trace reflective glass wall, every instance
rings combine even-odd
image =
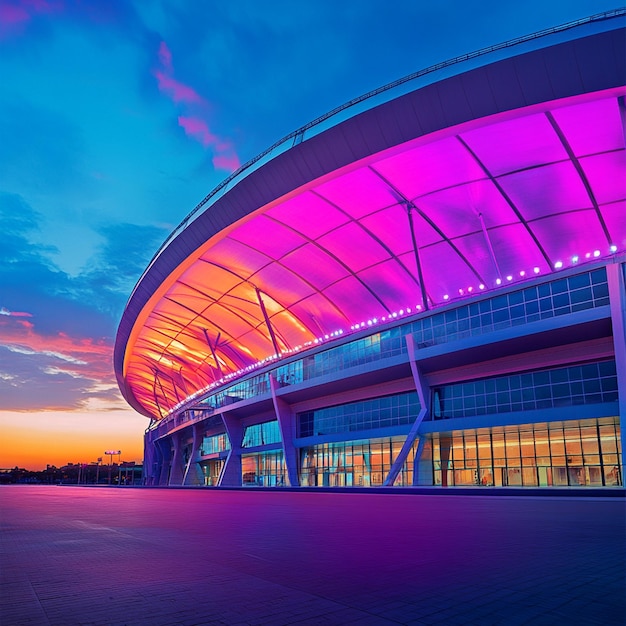
[[[216,486],[219,484],[219,480],[225,461],[224,459],[213,459],[202,464],[202,469],[204,477],[204,484],[207,486]]]
[[[382,485],[402,447],[405,437],[387,437],[367,440],[322,443],[301,449],[300,485],[310,487],[320,486],[327,487],[360,486],[365,487]],[[413,463],[416,445],[410,452],[394,484],[398,486],[411,486],[413,477]]]
[[[315,436],[366,430],[405,425],[413,423],[420,409],[420,403],[416,392],[406,392],[372,399],[342,404],[297,414],[297,432],[299,437]]]
[[[618,417],[461,430],[448,433],[434,433],[425,447],[421,459],[421,466],[431,465],[432,473],[425,467],[424,478],[419,482],[443,486],[530,486],[534,487],[587,486],[622,486],[624,481],[620,471],[621,463],[620,428]],[[427,475],[433,476],[429,482]]]
[[[242,486],[248,486],[271,487],[289,486],[282,450],[241,455],[242,465]]]

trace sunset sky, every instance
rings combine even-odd
[[[620,6],[615,0],[529,0],[525,3],[485,0],[423,2],[370,0],[218,0],[199,2],[144,0],[0,0],[0,369],[0,469],[17,466],[40,470],[48,464],[95,461],[107,449],[122,449],[122,460],[141,461],[147,419],[128,408],[117,389],[111,361],[115,334],[127,297],[158,246],[191,209],[229,173],[287,134],[342,103],[421,68],[479,48]]]

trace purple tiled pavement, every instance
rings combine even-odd
[[[625,624],[626,511],[624,498],[584,497],[505,497],[302,492],[184,490],[28,486],[0,486],[1,573],[0,622],[3,626],[137,625],[266,624],[505,624]]]

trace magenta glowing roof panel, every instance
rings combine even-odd
[[[571,262],[626,251],[626,160],[624,129],[626,88],[617,67],[618,84],[533,101],[521,96],[518,105],[426,132],[416,130],[412,138],[388,144],[318,173],[311,171],[306,181],[285,187],[286,164],[317,150],[321,141],[333,143],[337,129],[330,129],[308,147],[306,142],[255,172],[267,187],[278,189],[259,203],[242,185],[222,198],[224,205],[246,205],[226,230],[209,223],[212,207],[185,230],[206,228],[200,245],[184,250],[184,236],[174,239],[144,276],[133,297],[144,296],[139,306],[127,308],[116,346],[116,368],[124,396],[142,413],[159,419],[197,391],[276,354],[289,355],[337,331],[347,332],[358,323],[402,310],[418,313],[540,274],[546,275]],[[370,122],[361,115],[340,125],[344,141],[351,128],[363,133]],[[311,159],[319,161],[325,145]]]

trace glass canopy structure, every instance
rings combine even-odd
[[[626,112],[624,11],[615,11],[427,72],[360,103],[357,111],[343,107],[336,118],[292,134],[278,149],[236,173],[220,193],[212,194],[174,234],[154,258],[132,294],[119,326],[114,365],[122,393],[133,407],[156,422],[171,423],[226,386],[330,346],[469,303],[571,273],[577,269],[622,261],[626,250]],[[302,475],[310,471],[310,458],[296,462]],[[422,406],[432,413],[432,401],[422,398]],[[623,335],[623,314],[615,334]]]

